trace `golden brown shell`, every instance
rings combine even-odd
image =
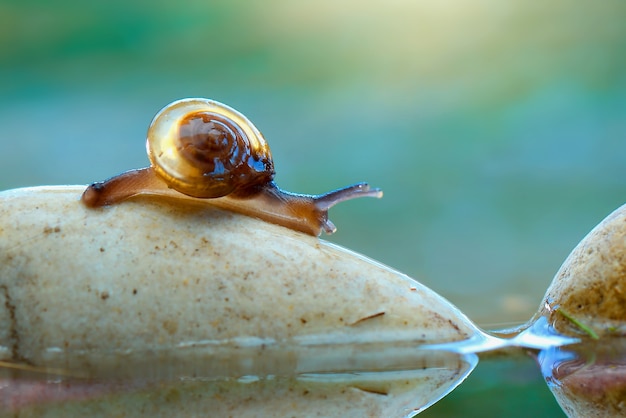
[[[274,175],[273,163],[269,147],[260,132],[244,115],[225,105],[212,100],[200,98],[191,98],[173,102],[161,110],[154,118],[149,128],[147,138],[147,149],[150,161],[157,174],[172,188],[192,197],[211,198],[224,196],[234,192],[245,193],[271,181]]]

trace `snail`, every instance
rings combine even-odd
[[[172,102],[156,114],[148,130],[146,147],[151,166],[128,171],[104,181],[90,184],[82,195],[82,203],[91,208],[112,205],[138,194],[149,194],[191,198],[210,199],[213,205],[316,236],[323,230],[328,234],[335,232],[337,227],[328,219],[328,210],[337,203],[359,197],[382,197],[382,191],[365,183],[359,183],[318,195],[293,193],[280,189],[274,181],[274,165],[269,147],[262,134],[243,114],[228,106],[213,100],[201,98],[189,98]]]

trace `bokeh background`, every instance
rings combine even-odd
[[[151,1],[2,0],[0,12],[0,189],[43,184],[86,184],[147,163],[144,148],[145,129],[156,111],[174,99],[195,96],[215,98],[243,112],[261,129],[272,147],[279,185],[294,192],[319,193],[357,181],[367,181],[384,189],[385,199],[346,202],[330,212],[340,231],[328,238],[406,272],[448,298],[485,329],[520,325],[533,315],[550,280],[573,246],[603,217],[626,201],[626,3],[620,0],[599,2],[467,0],[397,0],[292,2],[287,0],[243,1]],[[423,416],[450,416],[473,409],[477,416],[556,416],[561,413],[530,360],[480,365],[465,384]]]

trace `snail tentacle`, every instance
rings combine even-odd
[[[378,188],[371,188],[369,184],[364,182],[361,182],[328,192],[324,194],[315,197],[316,206],[321,210],[327,210],[339,203],[359,197],[366,197],[383,198],[383,191]]]

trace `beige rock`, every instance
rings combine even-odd
[[[595,336],[626,336],[626,205],[616,210],[600,223],[581,241],[564,262],[547,291],[539,315],[547,316],[559,332],[568,335],[584,338]]]
[[[412,395],[413,403],[400,407],[407,413],[431,403],[452,389],[474,367],[468,359],[456,356],[441,364],[417,349],[418,345],[464,340],[478,332],[468,319],[440,296],[406,276],[355,253],[301,233],[212,207],[205,201],[143,196],[108,208],[86,209],[79,200],[83,187],[69,186],[10,190],[0,194],[0,360],[5,362],[5,375],[32,379],[30,372],[11,369],[8,365],[63,375],[68,387],[79,378],[95,378],[99,381],[145,382],[174,381],[173,385],[147,391],[167,415],[183,405],[196,411],[207,410],[206,397],[194,396],[194,389],[207,394],[214,390],[231,393],[213,397],[213,406],[228,409],[242,404],[242,395],[256,400],[236,379],[246,376],[262,379],[261,392],[276,383],[277,396],[279,404],[305,402],[309,392],[322,399],[331,382],[337,394],[357,391],[372,411],[379,410],[381,399],[398,407],[392,398],[366,390],[371,384],[334,383],[330,376],[359,373],[381,374],[386,371],[407,370],[415,373],[390,386],[422,388]],[[107,407],[130,411],[138,405],[132,394],[107,399]],[[301,390],[304,376],[331,373],[323,385]],[[233,380],[239,383],[229,389],[214,389]],[[255,416],[253,412],[238,409],[237,415]],[[205,400],[189,407],[190,398]],[[185,396],[167,396],[172,390]],[[353,399],[339,396],[350,405]]]
[[[607,217],[580,242],[565,261],[548,289],[538,315],[546,317],[559,333],[580,338],[580,344],[543,352],[539,360],[544,374],[555,397],[569,417],[613,417],[626,415],[626,310],[626,206],[622,206]]]

